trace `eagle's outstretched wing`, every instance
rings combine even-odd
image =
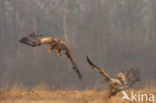
[[[105,77],[105,81],[110,81],[110,77],[107,73],[102,70],[101,70],[93,63],[91,61],[88,57],[87,55],[87,60],[91,67],[93,69],[97,72],[104,76]]]
[[[127,88],[131,88],[130,87],[134,85],[132,84],[134,84],[138,81],[140,81],[140,75],[141,75],[138,69],[131,68],[125,75],[126,76],[127,84]]]
[[[20,42],[33,47],[40,46],[43,44],[47,43],[51,43],[52,41],[52,37],[44,37],[44,35],[42,34],[36,35],[34,32],[30,34],[29,35],[24,37],[19,40],[19,42]]]
[[[82,76],[78,68],[73,56],[72,52],[64,45],[65,47],[65,53],[66,55],[70,60],[73,66],[72,69],[73,67],[74,72],[78,74],[79,79],[82,79]]]

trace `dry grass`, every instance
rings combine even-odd
[[[115,96],[111,98],[108,98],[108,92],[107,90],[103,91],[98,91],[94,89],[90,89],[81,91],[77,90],[50,90],[46,89],[45,90],[46,86],[42,84],[37,86],[30,90],[29,90],[25,88],[24,89],[22,85],[17,85],[17,84],[12,87],[13,88],[7,89],[5,89],[0,92],[0,103],[133,103],[126,100],[122,101],[121,102],[122,93],[119,93]],[[147,88],[140,90],[139,91],[139,92],[144,93],[151,93],[155,94],[155,98],[156,96],[156,89],[152,89]],[[132,90],[136,92],[138,91],[136,90]],[[130,90],[126,91],[129,92]]]

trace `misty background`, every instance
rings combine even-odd
[[[140,84],[146,84],[146,81],[156,81],[156,7],[156,0],[0,0],[0,85],[2,86],[7,83],[12,84],[17,82],[21,82],[26,86],[33,86],[41,83],[45,83],[49,86],[53,86],[56,88],[74,87],[80,89],[96,86],[102,88],[106,86],[103,82],[103,77],[91,69],[86,60],[86,56],[89,56],[92,61],[99,67],[107,72],[112,76],[116,76],[116,74],[122,70],[127,71],[132,67],[139,68],[142,74],[144,74],[141,82],[136,84],[135,87],[140,87]],[[33,32],[34,31],[39,34],[44,34],[65,41],[68,46],[75,56],[76,62],[84,78],[80,81],[72,69],[72,65],[65,55],[58,57],[56,57],[54,53],[48,54],[47,51],[49,47],[45,45],[39,47],[33,48],[18,42],[20,38]]]

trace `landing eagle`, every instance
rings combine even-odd
[[[82,76],[79,70],[75,61],[72,53],[68,48],[65,43],[61,40],[56,39],[51,37],[46,37],[42,34],[37,35],[37,33],[36,35],[34,31],[33,33],[29,34],[29,35],[24,37],[19,40],[19,42],[23,43],[32,47],[35,47],[40,46],[44,44],[48,44],[50,47],[50,49],[48,51],[49,54],[52,50],[53,51],[56,53],[56,56],[60,56],[61,55],[61,51],[64,51],[65,55],[69,58],[73,66],[74,73],[75,71],[78,75],[79,79],[82,79]]]
[[[92,69],[104,76],[104,82],[107,82],[110,88],[110,93],[109,95],[110,97],[115,95],[122,90],[127,89],[133,86],[133,84],[134,84],[138,81],[140,80],[140,74],[138,69],[131,68],[127,73],[121,72],[117,74],[116,78],[111,78],[107,73],[100,69],[87,57],[87,60]]]

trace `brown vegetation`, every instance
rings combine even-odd
[[[117,94],[117,95],[110,98],[108,98],[108,93],[110,93],[106,90],[103,90],[99,91],[95,89],[88,89],[80,91],[81,90],[52,90],[46,89],[46,86],[42,84],[39,85],[35,87],[30,90],[25,88],[21,85],[18,86],[16,85],[9,89],[3,90],[1,91],[0,96],[0,103],[105,103],[103,102],[112,103],[132,103],[126,100],[121,101],[122,94],[121,92]],[[151,89],[147,88],[139,90],[139,92],[144,93],[153,93],[156,97],[156,90],[152,88]],[[134,92],[138,92],[137,90],[133,90]],[[126,91],[129,92],[130,90]]]

